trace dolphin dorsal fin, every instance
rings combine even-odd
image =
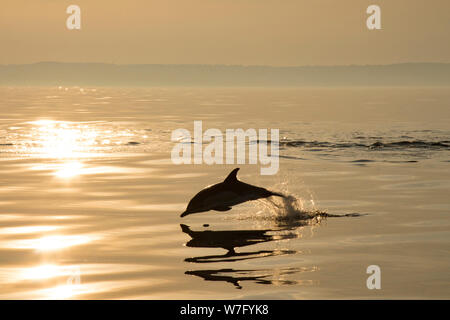
[[[226,178],[224,181],[224,183],[231,183],[239,181],[237,179],[237,175],[236,177],[238,170],[239,172],[239,168],[235,168]]]

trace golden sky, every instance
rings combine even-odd
[[[0,64],[32,63],[42,61],[83,62],[100,62],[126,64],[142,63],[171,64],[233,64],[256,65],[319,65],[386,64],[404,62],[450,62],[450,0],[176,0],[8,0],[2,0],[0,4]],[[369,31],[366,26],[366,8],[372,4],[380,5],[382,30]],[[71,3],[81,7],[81,30],[67,30],[66,25],[66,9]]]

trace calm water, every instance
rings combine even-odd
[[[446,88],[299,89],[103,88],[0,88],[0,299],[183,299],[279,298],[283,299],[402,298],[450,298],[450,216],[449,188],[450,184],[450,90]],[[212,128],[280,128],[280,171],[274,176],[260,176],[260,165],[240,165],[240,180],[292,195],[297,200],[288,204],[259,201],[242,204],[225,213],[211,212],[179,218],[191,197],[205,186],[221,181],[236,165],[173,165],[170,159],[172,129],[183,128],[193,131],[193,120],[203,120],[203,129]],[[366,269],[370,264],[381,267],[381,290],[368,290]],[[355,214],[342,217],[314,217],[316,210],[335,215]]]

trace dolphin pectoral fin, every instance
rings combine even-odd
[[[211,209],[217,211],[222,211],[222,212],[231,210],[233,208],[226,206],[218,206]]]

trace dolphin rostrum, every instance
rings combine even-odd
[[[267,190],[267,189],[255,186],[239,181],[236,176],[239,169],[238,167],[230,173],[224,181],[204,189],[195,195],[190,201],[185,211],[181,214],[181,218],[187,215],[211,210],[220,211],[230,211],[232,206],[248,201],[273,196],[285,197],[284,195]]]

